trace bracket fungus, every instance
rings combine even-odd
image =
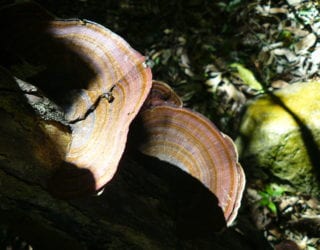
[[[67,149],[61,166],[56,168],[51,181],[52,191],[58,196],[66,198],[76,196],[80,194],[99,190],[111,180],[116,171],[125,147],[130,124],[139,113],[148,136],[140,144],[140,150],[145,154],[156,157],[177,166],[199,180],[205,186],[217,196],[226,221],[229,226],[237,214],[244,187],[245,179],[242,169],[237,160],[236,149],[231,139],[222,133],[204,116],[183,107],[182,102],[169,86],[161,82],[154,82],[151,93],[152,78],[150,68],[144,66],[144,57],[128,45],[126,41],[103,26],[87,20],[57,20],[39,7],[21,4],[17,8],[1,9],[1,29],[6,38],[0,43],[6,55],[22,57],[25,61],[34,63],[41,66],[39,72],[33,72],[32,78],[49,98],[60,105],[65,113],[65,124],[71,129],[71,141]],[[2,64],[8,68],[7,61],[1,60]],[[93,183],[89,183],[88,173],[90,173]],[[18,20],[15,22],[8,22],[8,20]],[[76,170],[87,170],[82,172]]]
[[[77,47],[77,51],[87,56],[89,55],[88,61],[96,73],[95,81],[91,84],[87,88],[77,92],[71,105],[66,112],[66,116],[72,129],[72,139],[70,148],[66,155],[66,162],[70,163],[78,167],[88,169],[93,175],[95,181],[95,185],[94,189],[97,190],[104,186],[113,176],[125,147],[129,126],[131,122],[137,114],[147,95],[151,86],[151,71],[143,65],[144,59],[121,38],[110,31],[99,25],[88,21],[83,26],[83,21],[73,21],[63,22],[52,22],[52,31],[60,38],[65,39]]]
[[[40,6],[27,4],[22,4],[8,10],[5,15],[17,15],[19,19],[11,17],[6,20],[18,19],[16,23],[3,27],[8,34],[8,40],[13,41],[5,46],[9,52],[13,53],[18,51],[19,55],[23,55],[25,60],[29,61],[37,59],[37,63],[43,65],[47,72],[40,72],[41,78],[35,78],[49,96],[54,96],[54,101],[62,104],[65,114],[66,123],[71,127],[72,137],[69,148],[65,154],[64,162],[56,172],[50,185],[57,196],[68,197],[88,191],[98,190],[106,184],[113,176],[125,147],[129,125],[136,115],[147,96],[151,86],[151,69],[144,66],[145,59],[137,52],[123,39],[103,26],[87,20],[56,20],[48,14],[43,12]],[[62,86],[61,77],[67,78]],[[48,48],[45,55],[43,54],[44,48]],[[51,79],[57,75],[55,82]],[[89,171],[78,171],[78,169],[84,169]]]
[[[178,99],[176,95],[170,87],[160,82],[153,82],[153,86],[143,109],[140,115],[146,136],[140,146],[141,152],[148,155],[173,164],[197,179],[213,193],[217,196],[221,208],[224,214],[227,225],[230,225],[236,216],[241,200],[245,182],[245,178],[244,173],[240,165],[237,161],[238,158],[235,146],[231,139],[226,135],[220,132],[209,119],[200,114],[186,108],[182,108],[182,101]]]

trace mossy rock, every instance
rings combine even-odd
[[[283,89],[262,95],[253,101],[248,105],[243,117],[240,128],[240,133],[237,139],[237,144],[243,166],[246,168],[249,176],[260,178],[265,178],[272,177],[273,181],[291,185],[295,190],[310,194],[319,196],[320,192],[320,152],[319,148],[320,142],[320,82],[309,82],[307,83],[295,83]]]

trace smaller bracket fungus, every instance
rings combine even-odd
[[[238,158],[235,146],[231,139],[219,131],[212,122],[200,114],[183,107],[180,100],[169,86],[160,82],[153,82],[153,86],[145,106],[140,114],[143,126],[147,135],[145,139],[140,146],[141,152],[145,154],[173,164],[197,179],[213,193],[219,199],[219,205],[223,211],[227,225],[231,224],[235,218],[240,204],[245,183],[245,178],[244,173],[239,163],[237,162]]]
[[[152,88],[150,93],[142,108],[142,109],[156,107],[154,106],[165,105],[179,107],[183,107],[183,103],[179,96],[173,91],[169,85],[161,81],[152,80]]]

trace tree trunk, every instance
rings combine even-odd
[[[267,249],[265,243],[257,232],[251,231],[247,221],[237,226],[243,231],[244,235],[231,228],[219,233],[213,232],[222,226],[223,221],[213,221],[213,213],[220,213],[213,196],[197,181],[174,167],[154,159],[141,155],[132,148],[126,152],[112,181],[107,184],[102,195],[89,195],[71,200],[56,199],[48,192],[47,183],[56,165],[61,164],[61,157],[70,138],[67,129],[57,121],[48,119],[58,112],[43,96],[33,93],[32,85],[23,84],[2,69],[0,80],[0,196],[0,217],[2,225],[25,240],[35,249]],[[40,117],[39,112],[42,108],[45,115]],[[30,106],[30,100],[37,105]]]

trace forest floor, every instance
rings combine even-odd
[[[295,82],[319,79],[320,53],[320,1],[289,0],[285,1],[258,0],[252,1],[239,0],[225,1],[185,0],[165,1],[151,0],[147,1],[139,0],[100,1],[96,0],[39,0],[38,2],[58,17],[63,18],[75,17],[89,19],[101,24],[119,34],[136,49],[146,56],[148,65],[152,68],[153,78],[169,83],[182,98],[186,106],[205,114],[225,133],[236,139],[242,109],[247,102],[263,92],[281,88]],[[320,249],[320,203],[318,199],[304,194],[294,194],[258,180],[249,180],[238,220],[234,227],[243,230],[241,223],[250,223],[263,234],[271,246],[277,249],[294,249],[309,250]]]

